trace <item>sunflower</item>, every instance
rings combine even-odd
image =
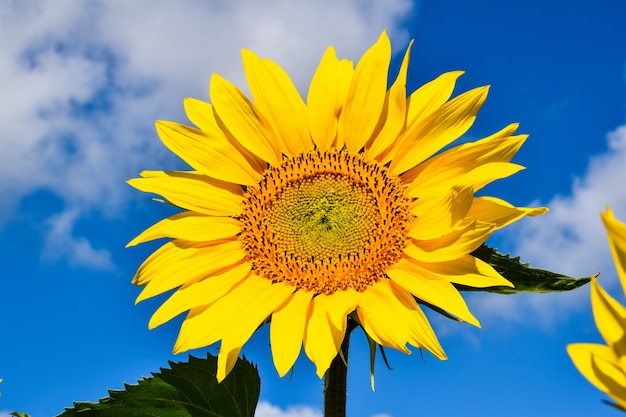
[[[591,383],[614,399],[621,408],[626,410],[626,308],[608,294],[594,279],[591,288],[591,300],[594,317],[599,331],[607,345],[582,343],[568,345],[567,350],[576,367]],[[617,221],[609,207],[606,213],[602,213],[602,219],[608,234],[609,244],[622,286],[626,290],[626,224]]]
[[[148,327],[154,328],[187,311],[173,352],[209,346],[221,340],[217,376],[220,381],[230,372],[242,348],[258,327],[269,322],[272,356],[280,377],[290,370],[303,348],[322,378],[339,351],[349,323],[361,326],[371,343],[410,353],[407,345],[426,349],[439,359],[447,358],[420,305],[427,305],[458,320],[479,326],[454,284],[481,288],[511,284],[489,265],[471,255],[493,232],[525,216],[545,213],[547,208],[520,208],[494,197],[475,197],[475,193],[490,182],[519,172],[523,167],[509,162],[528,136],[515,134],[518,124],[512,124],[486,138],[442,150],[470,129],[489,89],[481,86],[450,99],[460,71],[447,72],[407,96],[406,83],[410,44],[394,82],[388,87],[391,44],[385,31],[354,67],[352,61],[338,59],[332,46],[327,49],[313,77],[305,103],[287,74],[275,63],[244,49],[241,56],[252,99],[219,75],[213,75],[210,84],[211,104],[193,99],[185,99],[185,111],[196,128],[161,120],[155,126],[162,142],[192,167],[192,171],[146,171],[128,183],[142,191],[156,194],[183,211],[152,226],[130,242],[128,246],[159,238],[171,238],[140,266],[132,283],[144,287],[136,302],[176,289],[152,316]]]

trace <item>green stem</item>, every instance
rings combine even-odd
[[[341,351],[343,358],[339,353],[333,360],[325,377],[324,404],[324,417],[346,417],[346,411],[347,375],[347,368],[349,341],[351,332],[356,325],[350,318],[348,321],[348,328],[341,346]]]

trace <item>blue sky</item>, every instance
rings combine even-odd
[[[618,219],[626,220],[626,4],[622,1],[528,1],[520,2],[443,0],[291,1],[109,1],[26,1],[0,4],[0,244],[1,280],[0,417],[12,410],[27,411],[34,417],[53,416],[75,401],[98,400],[110,388],[118,388],[187,355],[174,356],[171,352],[181,318],[150,332],[146,329],[149,317],[163,298],[133,305],[139,289],[129,284],[136,268],[158,243],[125,250],[124,245],[144,228],[172,212],[124,183],[143,169],[186,169],[159,142],[153,128],[155,119],[185,121],[181,100],[186,96],[207,99],[210,74],[216,72],[244,87],[239,51],[243,46],[272,59],[287,69],[303,93],[326,46],[333,43],[340,56],[356,60],[386,26],[399,55],[414,38],[409,84],[411,90],[447,70],[465,70],[457,91],[490,83],[490,94],[467,138],[479,138],[517,120],[530,138],[515,160],[528,169],[486,190],[518,205],[545,204],[553,211],[542,218],[529,219],[492,237],[491,244],[521,256],[535,265],[583,277],[602,270],[600,283],[624,303],[598,214],[610,203]],[[369,389],[367,346],[361,333],[355,332],[351,349],[348,406],[349,415],[370,417],[449,416],[617,416],[618,412],[600,402],[604,397],[577,372],[564,350],[569,342],[601,342],[590,311],[587,288],[569,294],[502,296],[475,293],[466,298],[484,328],[478,329],[429,314],[450,360],[441,363],[428,353],[409,355],[388,351],[392,371],[377,363],[375,393]],[[271,363],[267,329],[261,329],[243,351],[259,368],[263,382],[258,417],[318,417],[321,409],[321,384],[303,353],[291,378],[279,379]]]

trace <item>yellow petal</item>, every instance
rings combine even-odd
[[[481,165],[467,172],[464,166],[451,167],[446,171],[439,171],[431,176],[425,172],[408,186],[406,192],[409,197],[428,199],[441,194],[442,190],[450,189],[455,186],[472,186],[475,192],[479,190],[488,184],[496,180],[508,177],[524,169],[524,167],[519,165],[506,162],[494,162]]]
[[[283,152],[291,156],[311,150],[313,145],[309,134],[307,108],[299,93],[286,72],[271,60],[263,60],[251,51],[244,49],[242,53],[245,74],[256,108],[265,116],[283,147]]]
[[[437,200],[433,199],[424,204],[419,204],[424,200],[418,199],[412,213],[418,217],[409,225],[408,235],[413,238],[423,240],[439,238],[451,232],[460,222],[464,220],[471,206],[474,199],[474,192],[471,186],[465,187],[454,187],[441,199]]]
[[[304,351],[311,361],[315,364],[317,376],[321,378],[325,374],[340,348],[346,332],[347,319],[344,317],[341,328],[337,328],[333,323],[329,316],[329,311],[333,301],[332,297],[325,294],[318,294],[313,300],[309,306],[308,319],[304,336]]]
[[[270,339],[273,361],[280,377],[284,376],[294,364],[300,352],[302,345],[306,323],[307,313],[313,295],[313,291],[296,291],[283,305],[273,313],[270,328]]]
[[[512,136],[518,127],[517,123],[510,125],[487,137],[477,141],[460,144],[444,151],[413,168],[400,176],[405,183],[410,183],[419,176],[437,176],[439,173],[447,171],[452,167],[464,167],[464,172],[468,172],[481,165],[492,162],[509,162],[518,151],[527,138],[527,135],[522,135]]]
[[[439,76],[435,79],[421,86],[408,97],[407,124],[412,125],[418,125],[425,119],[433,113],[449,100],[452,94],[458,78],[465,73],[462,71],[450,71]]]
[[[352,289],[346,289],[337,291],[329,295],[330,301],[327,307],[327,315],[330,321],[330,324],[334,326],[337,330],[345,329],[347,317],[351,312],[355,310],[361,295],[362,294]]]
[[[219,356],[224,358],[221,362],[218,357],[218,368],[217,373],[218,381],[221,381],[230,371],[242,346],[247,342],[254,332],[294,291],[294,287],[288,284],[282,283],[274,283],[270,280],[260,277],[258,279],[258,285],[254,291],[250,293],[246,303],[239,305],[232,318],[232,322],[238,324],[235,326],[231,326],[225,331],[220,349]]]
[[[392,347],[405,353],[412,353],[405,345],[409,343],[416,347],[427,349],[440,359],[445,359],[446,356],[426,317],[411,295],[406,291],[387,279],[382,279],[364,291],[357,308],[357,314],[362,327],[370,338],[380,345]]]
[[[513,284],[500,275],[492,266],[481,260],[471,255],[465,255],[463,257],[444,262],[437,262],[433,263],[417,261],[413,259],[408,259],[411,263],[452,283],[478,288],[482,288],[494,286],[504,286],[513,287]]]
[[[411,94],[407,100],[406,121],[405,128],[414,130],[425,119],[442,106],[450,97],[453,91],[457,79],[464,71],[453,71],[441,75],[435,79],[423,85]],[[405,145],[405,141],[397,140],[387,151],[378,156],[377,160],[382,164],[386,164],[396,157],[400,149]]]
[[[591,300],[594,317],[599,331],[607,343],[611,345],[619,343],[622,344],[626,343],[625,333],[626,319],[626,309],[618,302],[613,298],[598,284],[596,279],[593,278],[591,288]]]
[[[224,297],[209,305],[191,309],[183,322],[173,350],[175,354],[181,353],[192,349],[209,346],[221,339],[224,333],[228,327],[237,324],[232,322],[232,316],[228,315],[232,308],[231,301],[237,298],[234,291],[229,294],[229,297]]]
[[[472,184],[476,192],[477,191],[496,180],[508,177],[525,169],[525,167],[517,164],[507,163],[495,162],[483,165],[467,173],[463,178],[464,184]]]
[[[480,108],[487,97],[488,87],[481,87],[469,91],[456,97],[442,106],[422,122],[416,125],[409,126],[398,139],[399,143],[404,142],[391,162],[390,167],[391,172],[398,175],[416,166],[464,134],[472,125]]]
[[[381,345],[395,348],[407,354],[412,352],[406,346],[406,342],[418,348],[426,348],[440,359],[445,359],[446,357],[426,317],[413,298],[409,293],[390,280],[384,279],[379,281],[364,291],[357,308],[357,312],[361,325],[369,338]]]
[[[318,149],[324,151],[329,149],[336,135],[337,127],[337,120],[343,99],[339,97],[341,79],[338,75],[339,69],[339,62],[336,56],[334,48],[331,45],[326,51],[312,79],[307,97],[307,102],[309,113],[309,127],[312,138]]]
[[[211,178],[200,174],[181,172],[160,172],[150,171],[141,173],[144,178],[135,178],[127,181],[129,185],[142,191],[160,195],[175,206],[188,210],[208,215],[221,216],[235,216],[241,214],[241,206],[243,199],[243,191],[240,186]]]
[[[210,85],[210,94],[214,109],[227,130],[231,133],[242,146],[257,156],[273,166],[279,166],[281,158],[280,144],[272,140],[272,136],[255,110],[254,106],[242,92],[234,85],[217,74],[213,74]]]
[[[408,342],[413,346],[420,348],[425,348],[428,350],[440,360],[445,360],[447,357],[436,336],[427,318],[412,295],[392,280],[386,280],[395,298],[399,301],[402,306],[401,310],[405,317],[409,330],[409,338]]]
[[[240,352],[243,346],[228,348],[221,346],[218,356],[216,378],[218,383],[222,382],[231,371],[234,367],[238,358]]]
[[[383,279],[368,287],[363,293],[357,309],[357,314],[361,325],[370,338],[380,345],[391,347],[408,354],[412,352],[406,346],[410,337],[408,326],[406,321],[402,320],[404,315],[402,311],[402,305],[392,293],[388,280]]]
[[[134,285],[147,285],[137,298],[136,303],[155,296],[189,282],[209,276],[218,271],[240,262],[245,256],[245,252],[241,247],[241,243],[237,240],[227,240],[212,242],[208,245],[176,240],[167,243],[160,248],[147,258],[139,268],[133,280]]]
[[[262,322],[269,318],[274,311],[280,307],[289,296],[293,293],[295,289],[292,285],[282,282],[274,283],[270,280],[263,277],[256,276],[252,278],[258,282],[254,291],[250,293],[250,297],[246,303],[239,305],[233,315],[234,322],[241,323],[237,326],[233,326],[225,333],[224,338],[228,343],[236,346],[243,345],[249,338]]]
[[[229,293],[232,289],[249,275],[251,266],[248,262],[242,262],[234,266],[218,271],[199,281],[193,281],[184,285],[172,294],[155,312],[152,316],[149,323],[149,328],[152,329],[170,320],[185,311],[208,305],[214,302]]]
[[[626,376],[620,366],[618,359],[610,348],[606,346],[597,344],[571,344],[567,346],[567,350],[572,360],[579,371],[595,386],[600,390],[610,395],[622,404],[626,403]]]
[[[474,199],[470,211],[469,209],[468,217],[484,222],[493,224],[497,230],[517,221],[526,216],[535,216],[547,213],[549,208],[543,207],[534,208],[520,207],[516,207],[505,201],[494,197],[479,197]]]
[[[339,96],[341,100],[341,109],[339,110],[340,114],[345,102],[346,97],[352,81],[355,71],[354,65],[352,61],[345,59],[339,60],[339,75],[341,80],[340,87],[340,91]],[[332,146],[336,149],[342,149],[344,146],[344,139],[342,135],[336,134],[335,139]],[[339,129],[339,125],[337,125],[337,130]]]
[[[174,348],[175,354],[188,350],[208,346],[225,337],[232,327],[249,325],[235,320],[242,307],[249,303],[261,292],[266,290],[271,281],[252,273],[234,287],[225,295],[209,305],[192,308],[183,323]],[[268,295],[267,290],[263,294]]]
[[[222,121],[216,117],[213,106],[209,103],[199,100],[187,97],[184,101],[185,110],[189,120],[202,130],[213,136],[218,135],[222,135],[226,137],[231,145],[235,147],[240,154],[246,159],[255,171],[262,172],[267,168],[266,162],[241,145],[228,129],[224,125]]]
[[[209,103],[199,100],[191,98],[185,98],[184,103],[185,112],[189,120],[201,130],[210,135],[219,135],[223,133],[218,124],[214,114],[213,106]]]
[[[176,123],[165,121],[157,121],[156,126],[158,135],[164,144],[192,167],[210,177],[238,184],[249,185],[256,185],[256,179],[260,173],[253,168],[248,161],[228,140],[224,135],[218,135],[212,136],[200,130]]]
[[[414,259],[424,262],[443,262],[461,258],[476,249],[487,240],[493,230],[493,225],[481,223],[473,222],[459,229],[455,230],[440,238],[425,240],[410,239],[404,249],[404,253]]]
[[[355,154],[362,148],[371,136],[380,118],[386,95],[388,70],[391,57],[391,47],[389,39],[385,31],[383,31],[376,43],[365,52],[356,67],[339,120],[338,132],[350,153]]]
[[[309,89],[307,100],[309,119],[309,129],[313,140],[317,148],[321,151],[329,150],[336,136],[338,118],[345,96],[346,89],[342,87],[342,78],[340,74],[340,63],[336,56],[334,48],[331,45],[326,51],[312,79]]]
[[[147,229],[126,245],[129,247],[144,242],[165,237],[174,238],[197,242],[205,242],[233,237],[241,231],[241,225],[239,221],[233,218],[227,217],[220,217],[201,215],[191,212],[183,212],[165,219],[159,222]]]
[[[604,224],[607,231],[610,249],[613,256],[614,262],[624,290],[626,295],[626,225],[615,218],[610,207],[607,207],[607,211],[601,215]]]
[[[421,300],[445,311],[461,320],[480,327],[480,323],[470,312],[463,298],[452,284],[436,275],[405,260],[404,259],[387,269],[387,275],[397,284],[408,291],[416,297]]]
[[[390,88],[386,96],[384,113],[386,117],[384,119],[382,128],[378,134],[371,140],[371,145],[366,147],[365,154],[367,158],[375,159],[393,144],[402,130],[405,129],[407,114],[406,81],[411,47],[413,43],[412,40],[407,50],[395,81]]]

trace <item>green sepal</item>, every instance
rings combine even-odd
[[[161,373],[152,373],[152,377],[142,379],[135,385],[125,384],[125,390],[109,390],[109,397],[101,399],[96,403],[88,402],[74,403],[74,407],[67,409],[57,417],[141,417],[145,416],[176,417],[253,417],[259,396],[260,388],[260,380],[257,368],[245,359],[238,359],[234,369],[219,385],[216,378],[217,358],[208,354],[206,359],[201,359],[190,356],[188,362],[180,363],[169,362],[170,369],[161,369]]]
[[[522,292],[537,292],[537,293],[570,291],[589,283],[592,278],[598,276],[579,278],[574,278],[542,269],[531,268],[528,263],[521,263],[519,257],[512,257],[498,253],[496,249],[483,245],[470,254],[489,264],[506,279],[513,283],[515,287],[499,286],[483,288],[477,288],[454,284],[460,291],[482,291],[499,293],[504,294],[510,294]]]

